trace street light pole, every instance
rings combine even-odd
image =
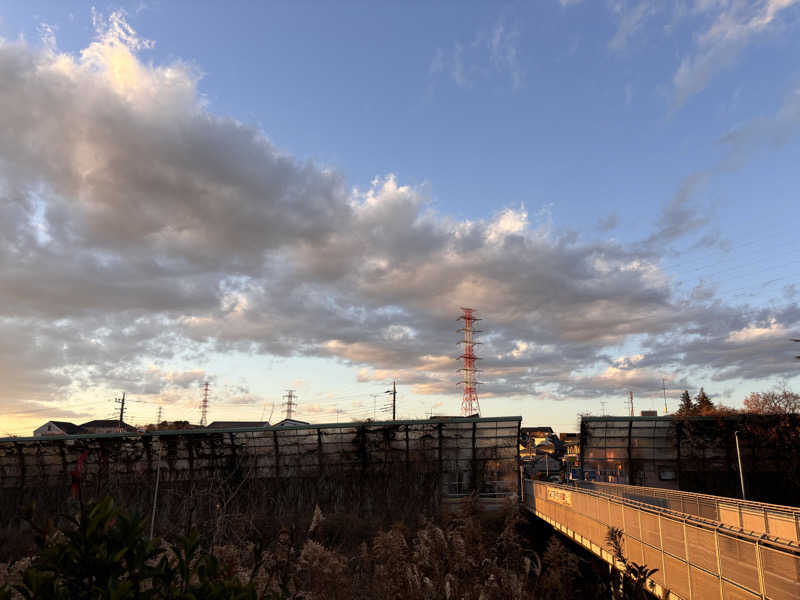
[[[742,466],[740,450],[739,441],[738,435],[739,435],[738,429],[735,433],[735,439],[737,455],[739,471],[741,488],[742,494],[742,499],[746,501],[745,487]]]

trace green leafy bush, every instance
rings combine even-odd
[[[112,500],[107,498],[82,506],[76,519],[71,517],[69,525],[52,536],[41,531],[39,556],[23,574],[23,581],[12,588],[23,598],[45,600],[92,600],[165,599],[186,600],[202,598],[213,599],[249,599],[257,597],[253,585],[242,583],[224,570],[216,558],[200,548],[198,536],[194,534],[181,538],[173,549],[161,544],[159,539],[149,540],[144,532],[144,520],[136,516],[127,516],[115,506]],[[13,590],[7,587],[0,594],[0,600],[13,599]]]

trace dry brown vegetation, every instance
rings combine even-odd
[[[144,521],[116,508],[111,498],[82,505],[71,526],[54,528],[49,521],[31,524],[40,536],[39,555],[0,566],[0,600],[27,598],[57,599],[66,598],[164,599],[215,598],[318,600],[360,599],[461,600],[608,598],[646,598],[645,580],[634,564],[609,578],[607,569],[574,553],[537,520],[527,521],[512,501],[502,511],[482,512],[476,497],[466,502],[458,514],[436,520],[426,518],[376,529],[367,521],[352,529],[353,520],[344,515],[325,516],[317,505],[302,531],[292,521],[273,534],[254,530],[251,542],[216,544],[207,536],[205,543],[196,532],[171,541],[147,539]],[[544,549],[541,557],[533,548]],[[617,552],[624,562],[619,543]]]
[[[489,600],[498,599],[572,598],[579,589],[579,560],[554,538],[546,551],[544,564],[521,532],[524,527],[516,505],[511,502],[502,513],[482,513],[476,502],[467,502],[460,513],[436,523],[428,518],[411,524],[399,523],[373,533],[366,525],[352,532],[349,519],[339,515],[326,517],[317,506],[307,530],[299,532],[297,527],[285,526],[275,536],[259,537],[248,543],[209,546],[211,552],[195,556],[193,564],[205,566],[197,572],[208,571],[208,558],[218,565],[211,580],[204,582],[211,589],[237,589],[237,597],[257,598],[328,599],[374,598],[389,599],[438,599]],[[22,585],[24,575],[31,567],[43,570],[41,557],[29,557],[11,564],[0,564],[0,585]],[[182,573],[179,564],[186,540],[173,544],[161,541],[153,549],[144,571],[165,557],[173,573]],[[42,555],[68,550],[62,530],[46,534],[41,551]],[[126,566],[127,570],[113,575],[115,587],[129,578],[144,580],[143,589],[153,591],[157,587]],[[109,530],[100,545],[118,534],[115,523],[128,518],[112,511],[101,526]],[[141,532],[135,541],[127,533],[115,542],[123,548],[148,545]],[[116,597],[163,597],[157,595]],[[359,534],[369,536],[358,540]]]

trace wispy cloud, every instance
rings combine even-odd
[[[659,9],[659,4],[650,0],[642,0],[631,8],[626,2],[618,2],[612,3],[612,11],[616,16],[618,20],[617,29],[614,37],[610,40],[608,45],[612,50],[619,51],[623,50],[627,45],[630,38],[634,36]]]
[[[523,84],[524,72],[520,64],[519,55],[519,48],[520,34],[519,29],[507,26],[503,21],[498,21],[491,33],[488,40],[491,61],[498,72],[506,72],[511,78],[513,89],[518,89]]]
[[[514,90],[518,89],[524,84],[525,72],[520,59],[520,31],[518,27],[509,25],[502,16],[490,31],[479,31],[472,40],[466,43],[456,41],[450,49],[437,48],[429,67],[429,76],[433,78],[443,76],[449,78],[459,87],[468,88],[494,75],[508,77]]]
[[[678,109],[692,96],[703,90],[718,72],[732,66],[741,52],[756,39],[774,29],[779,15],[784,11],[797,4],[799,0],[764,0],[757,2],[702,2],[695,6],[696,12],[703,13],[708,12],[714,15],[712,24],[696,37],[694,52],[683,58],[673,77],[673,109]]]

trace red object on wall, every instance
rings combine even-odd
[[[70,472],[72,481],[71,488],[73,497],[77,498],[79,493],[79,489],[82,469],[85,461],[89,454],[89,450],[85,450],[80,456],[77,462],[76,468]]]

